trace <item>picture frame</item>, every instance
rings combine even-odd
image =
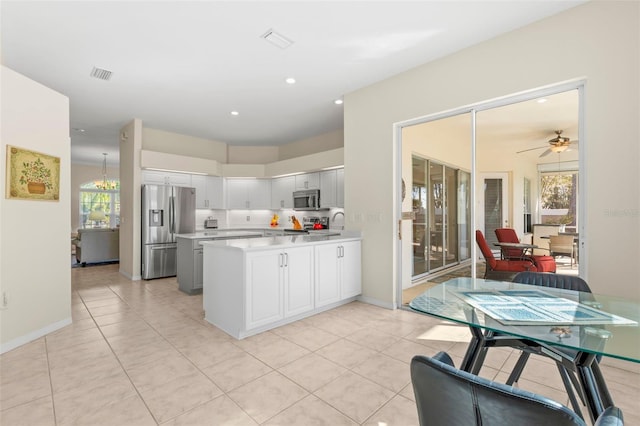
[[[50,155],[14,146],[7,145],[6,160],[6,191],[5,195],[7,199],[18,199],[59,202],[60,190],[60,158]]]

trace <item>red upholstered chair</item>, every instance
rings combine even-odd
[[[482,253],[485,258],[486,264],[485,274],[484,278],[488,279],[507,280],[511,280],[518,272],[527,271],[538,271],[532,260],[510,260],[496,259],[490,249],[481,230],[476,230],[476,241]]]
[[[505,259],[512,260],[531,260],[536,266],[538,272],[556,272],[556,268],[557,266],[554,257],[543,255],[532,255],[523,249],[515,248],[503,248],[503,255]],[[498,228],[494,231],[499,242],[514,243],[519,243],[520,241],[514,229],[510,228]]]

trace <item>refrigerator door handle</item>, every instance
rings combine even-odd
[[[170,223],[169,232],[172,234],[176,233],[175,232],[175,200],[174,196],[170,196],[170,204],[169,208],[170,212]]]

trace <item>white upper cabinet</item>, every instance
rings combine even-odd
[[[320,206],[324,208],[337,207],[336,190],[336,170],[328,170],[320,172]]]
[[[168,172],[151,170],[142,170],[142,182],[146,184],[169,185],[191,187],[192,183],[190,174]]]
[[[272,186],[271,191],[272,194],[271,199],[271,208],[274,209],[293,208],[293,193],[295,190],[295,176],[286,176],[288,177],[275,178],[270,181]]]
[[[313,173],[308,173],[295,176],[295,190],[316,189],[320,189],[320,177],[318,171]]]
[[[271,183],[269,179],[248,179],[236,178],[227,180],[227,202],[226,207],[229,209],[271,209]]]
[[[224,180],[222,177],[198,175],[191,175],[192,186],[196,189],[196,209],[224,209]]]

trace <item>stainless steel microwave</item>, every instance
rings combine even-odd
[[[320,190],[316,189],[310,190],[302,190],[293,192],[293,202],[294,210],[319,210],[321,206],[320,201]]]

